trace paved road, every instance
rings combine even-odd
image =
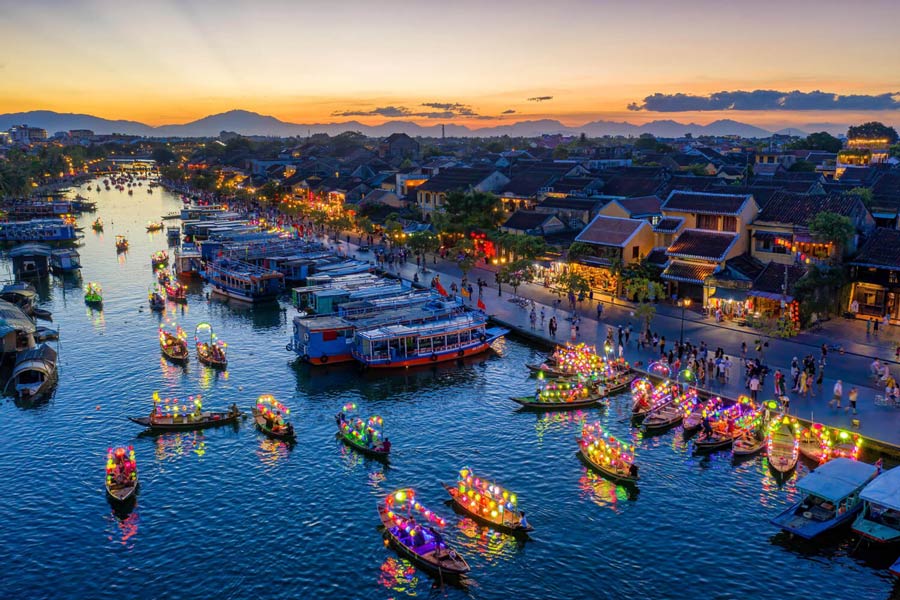
[[[876,338],[865,339],[865,324],[842,319],[826,324],[827,330],[817,334],[805,334],[789,340],[771,339],[763,358],[773,371],[779,368],[789,377],[790,358],[811,354],[819,360],[821,343],[840,339],[846,353],[830,352],[827,358],[823,386],[805,398],[791,393],[791,412],[803,418],[819,421],[833,427],[852,428],[851,419],[858,419],[862,435],[900,446],[900,409],[875,405],[875,396],[882,393],[868,373],[873,355],[892,360],[898,335],[896,326]],[[722,347],[735,364],[730,382],[708,384],[710,391],[729,397],[736,397],[747,392],[739,357],[741,341],[746,342],[753,357],[754,341],[760,338],[759,333],[734,325],[719,326],[699,313],[686,311],[683,323],[680,308],[659,304],[657,316],[651,322],[651,329],[671,342],[680,338],[682,325],[685,339],[695,344],[705,341],[710,348]],[[593,344],[605,341],[607,327],[632,324],[635,332],[625,350],[626,360],[647,364],[657,357],[651,349],[639,350],[636,341],[639,324],[632,314],[632,306],[618,299],[615,305],[605,301],[602,319],[596,320],[596,302],[584,302],[577,311],[581,319],[578,340]],[[531,329],[529,311],[509,301],[514,296],[505,287],[499,295],[492,270],[479,267],[469,272],[469,281],[473,283],[479,278],[489,281],[483,297],[487,313],[498,320],[551,341],[546,325]],[[435,273],[439,273],[443,286],[449,290],[451,283],[460,283],[462,273],[455,263],[438,259],[434,263],[429,256],[428,273],[421,273],[414,261],[401,265],[395,264],[390,272],[411,282],[417,273],[421,283],[427,285]],[[543,307],[547,321],[555,313],[559,324],[557,342],[571,339],[568,318],[572,313],[562,309],[553,312],[557,295],[539,285],[525,284],[518,289],[519,296],[534,300],[537,314]],[[843,381],[845,408],[847,395],[852,385],[859,388],[858,414],[854,416],[846,410],[828,407],[836,379]],[[761,398],[773,397],[773,378],[770,374],[766,379]],[[372,253],[357,253],[358,258],[375,261]],[[900,367],[894,362],[891,367],[895,377],[900,375]],[[356,253],[357,248],[351,243],[349,252]]]

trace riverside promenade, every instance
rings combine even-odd
[[[740,355],[741,342],[747,342],[748,358],[755,358],[755,340],[769,341],[762,360],[770,369],[759,395],[760,399],[774,398],[774,371],[779,368],[785,375],[790,389],[790,364],[793,357],[801,359],[810,353],[819,362],[822,343],[841,345],[845,353],[829,351],[826,360],[825,374],[821,388],[814,386],[807,398],[789,391],[791,413],[799,418],[859,432],[865,437],[894,446],[900,446],[900,408],[875,405],[875,397],[884,393],[870,373],[870,366],[875,356],[887,363],[895,377],[900,376],[900,365],[894,360],[899,328],[892,327],[866,339],[865,324],[842,319],[827,323],[825,329],[817,334],[802,334],[793,339],[766,338],[748,328],[726,323],[718,324],[695,311],[684,311],[684,320],[680,308],[660,303],[651,325],[652,331],[666,337],[668,349],[681,337],[695,345],[705,341],[711,352],[721,346],[733,364],[728,382],[709,382],[702,388],[714,394],[732,398],[749,393],[745,385],[745,372]],[[571,341],[571,311],[563,309],[567,303],[565,299],[559,308],[554,308],[558,295],[540,285],[524,284],[517,289],[519,297],[534,300],[536,313],[545,312],[543,325],[538,315],[535,328],[530,323],[530,306],[524,308],[513,302],[512,290],[504,287],[499,294],[492,269],[480,267],[469,271],[468,280],[474,285],[479,278],[488,282],[482,297],[488,315],[495,321],[524,336],[550,344]],[[612,304],[607,296],[601,319],[596,318],[597,300],[584,302],[575,310],[580,319],[577,341],[600,346],[605,342],[608,328],[632,326],[632,336],[623,351],[628,362],[647,364],[659,358],[659,353],[651,347],[638,349],[637,339],[641,324],[632,315],[633,306],[619,299]],[[426,273],[413,262],[396,263],[384,272],[412,282],[417,273],[419,284],[428,287],[434,275],[439,275],[444,288],[449,290],[452,283],[460,285],[462,273],[454,262],[429,257]],[[842,409],[829,406],[837,379],[843,381]],[[854,385],[859,391],[857,414],[848,411],[847,395]],[[355,244],[349,244],[349,253],[360,259],[374,261],[372,252],[359,252]],[[550,336],[547,327],[551,315],[559,321],[556,339]],[[474,297],[466,300],[471,306],[477,301],[477,285]],[[853,419],[859,420],[859,428],[853,426]]]

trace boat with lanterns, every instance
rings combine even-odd
[[[139,485],[138,475],[134,450],[132,446],[128,446],[127,449],[123,447],[109,448],[107,454],[105,484],[106,494],[109,501],[115,505],[124,506],[134,501]]]
[[[732,447],[733,456],[736,460],[742,458],[754,456],[766,450],[767,446],[767,427],[766,416],[767,412],[756,410],[751,415],[747,415],[739,424],[740,432],[733,442]]]
[[[227,366],[227,344],[218,339],[211,325],[204,322],[197,325],[195,332],[195,345],[198,359],[202,363],[208,366],[219,369],[225,369]]]
[[[388,544],[418,567],[442,580],[457,579],[469,572],[470,568],[465,559],[449,546],[438,530],[446,526],[446,521],[415,500],[415,491],[410,488],[398,490],[387,496],[383,502],[378,505],[378,510]]]
[[[571,410],[596,406],[604,405],[606,396],[599,385],[595,385],[589,378],[574,378],[570,379],[550,379],[538,386],[533,396],[510,397],[511,400],[528,410]]]
[[[695,441],[694,450],[697,454],[709,453],[732,447],[735,439],[742,435],[744,431],[754,425],[759,412],[748,397],[741,397],[738,402],[728,407],[719,409],[715,411],[703,420],[701,433]]]
[[[669,429],[676,426],[682,422],[687,407],[692,407],[698,404],[697,392],[694,388],[690,388],[673,397],[671,402],[667,404],[661,404],[647,413],[643,420],[642,426],[644,433],[658,433]]]
[[[123,252],[127,251],[129,247],[129,243],[127,239],[124,235],[115,235],[115,245],[117,252]]]
[[[183,329],[177,325],[164,323],[159,329],[159,341],[161,350],[164,356],[170,361],[181,364],[185,364],[189,359],[189,355],[187,341],[187,336]]]
[[[161,292],[160,284],[151,284],[148,294],[148,303],[151,310],[157,311],[161,311],[165,309],[166,303],[165,298]]]
[[[384,426],[383,419],[378,416],[372,416],[365,420],[357,415],[357,405],[353,403],[348,403],[343,406],[342,411],[335,416],[338,429],[338,436],[344,444],[367,456],[381,460],[388,460],[392,444],[384,434]]]
[[[487,316],[478,311],[420,324],[392,325],[355,332],[350,352],[355,359],[370,368],[398,368],[432,364],[454,360],[476,355],[488,350],[493,343],[507,334],[508,330],[500,328],[486,328]]]
[[[287,419],[290,414],[290,409],[278,401],[271,395],[266,394],[259,397],[253,410],[253,414],[256,427],[268,436],[282,441],[294,441],[296,437],[293,425]]]
[[[861,491],[860,496],[864,503],[862,510],[852,525],[852,529],[868,541],[886,545],[900,543],[900,470],[896,467],[881,473]]]
[[[862,509],[864,503],[860,496],[861,491],[876,477],[878,470],[874,465],[842,457],[838,457],[823,464],[797,482],[797,488],[803,495],[801,500],[770,521],[789,533],[796,535],[805,539],[811,539],[827,531],[851,522]]]
[[[684,418],[682,423],[685,436],[689,436],[701,427],[703,420],[724,406],[720,397],[710,397],[706,402],[698,403],[693,406],[685,406]]]
[[[835,458],[848,458],[852,460],[858,460],[861,451],[862,439],[859,434],[850,432],[836,428],[832,428],[820,423],[812,423],[810,426],[802,429],[800,435],[799,447],[800,455],[812,464],[822,464]]]
[[[777,478],[784,479],[795,470],[800,454],[799,448],[800,442],[800,432],[801,428],[797,419],[786,414],[773,416],[767,427],[766,451],[769,467]]]
[[[466,515],[478,522],[505,533],[516,534],[526,534],[534,530],[525,518],[525,513],[518,508],[517,496],[493,482],[481,478],[474,474],[471,468],[465,467],[460,469],[456,485],[442,484],[452,499],[453,505]]]
[[[157,222],[149,221],[146,226],[146,232],[154,232],[162,230],[164,227],[164,223],[160,221],[161,222]]]
[[[639,422],[654,411],[658,411],[662,408],[671,405],[681,393],[681,385],[671,380],[665,379],[654,385],[648,378],[640,378],[634,380],[631,384],[632,408],[632,419]]]
[[[187,304],[187,287],[172,277],[169,277],[163,285],[164,291],[165,289],[167,299],[177,303]]]
[[[151,263],[153,270],[163,268],[167,266],[169,262],[169,256],[167,250],[160,250],[151,254]]]
[[[242,415],[237,406],[233,404],[228,411],[203,411],[201,395],[189,396],[185,399],[173,398],[161,398],[157,392],[153,392],[153,408],[148,416],[138,417],[127,417],[130,421],[143,426],[153,431],[176,431],[195,430],[236,424]]]
[[[104,229],[104,225],[101,218],[98,217],[92,224],[92,229],[97,232],[102,232]]]
[[[527,368],[534,374],[539,374],[545,378],[552,378],[569,377],[579,375],[585,375],[606,368],[611,364],[617,364],[612,354],[607,357],[601,356],[594,346],[583,343],[574,344],[567,343],[562,346],[558,346],[546,360],[539,364],[526,364]]]
[[[103,295],[102,288],[99,283],[94,282],[90,282],[85,285],[84,292],[84,302],[90,306],[97,307],[102,307],[103,301]]]
[[[579,440],[579,456],[589,467],[594,469],[613,482],[625,484],[637,484],[639,477],[638,467],[634,462],[634,446],[623,442],[605,432],[600,423],[584,423]]]

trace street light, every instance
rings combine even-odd
[[[683,298],[680,303],[682,308],[681,319],[681,323],[680,344],[684,344],[684,329],[685,309],[689,307],[691,303],[691,298]]]

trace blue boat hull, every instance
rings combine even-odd
[[[818,521],[796,514],[802,503],[797,503],[771,520],[771,523],[790,533],[806,539],[812,539],[828,531],[850,523],[863,507],[860,501],[855,507],[828,520]]]

